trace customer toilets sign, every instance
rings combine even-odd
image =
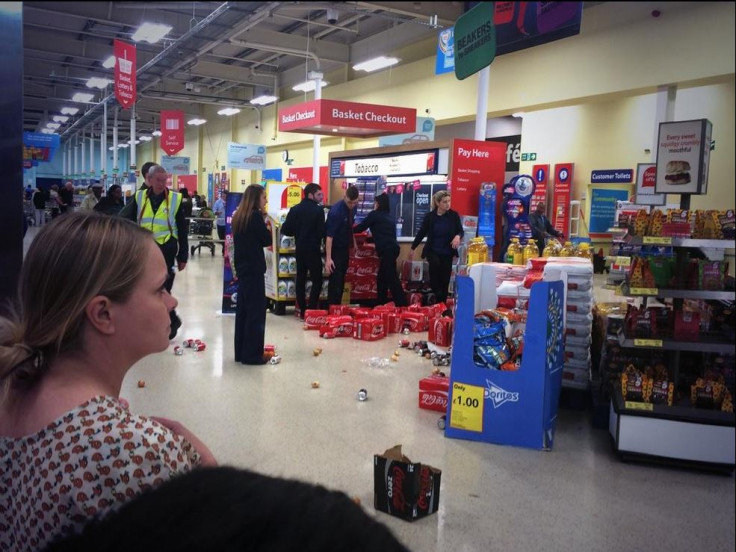
[[[134,104],[136,99],[136,46],[119,40],[115,39],[114,44],[115,67],[114,76],[114,89],[116,98],[122,107],[125,109],[131,108]]]
[[[368,137],[402,133],[413,133],[416,126],[416,109],[322,99],[302,103],[279,110],[278,115],[279,130],[283,132],[293,132],[339,136]]]
[[[457,79],[462,80],[472,75],[491,64],[496,54],[496,33],[493,20],[494,14],[494,2],[479,2],[476,6],[464,14],[457,20],[454,31],[455,73]]]

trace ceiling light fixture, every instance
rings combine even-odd
[[[65,115],[75,115],[79,112],[79,108],[73,107],[65,107],[61,109],[61,113]]]
[[[158,42],[172,30],[170,25],[150,23],[147,22],[142,24],[132,36],[132,40],[136,42],[145,41],[153,44]]]
[[[56,129],[60,128],[61,124],[60,123],[48,122],[46,125],[47,128],[56,130]]]
[[[293,90],[298,91],[307,92],[314,91],[316,87],[315,82],[317,82],[313,80],[309,80],[292,87]],[[323,88],[329,84],[327,81],[321,81],[321,88]]]
[[[124,149],[129,147],[129,144],[127,143],[122,143],[117,145],[118,149]]]
[[[109,69],[113,68],[115,66],[116,60],[114,55],[112,55],[106,59],[102,64],[103,67]]]
[[[80,103],[89,103],[93,99],[94,95],[95,94],[79,92],[73,95],[72,100],[72,101]]]
[[[141,136],[139,141],[148,142],[152,141],[152,136]]]
[[[228,107],[222,109],[217,112],[219,116],[220,115],[231,116],[236,114],[242,111],[238,108]]]
[[[264,94],[254,98],[250,100],[250,103],[256,105],[260,105],[264,106],[273,103],[278,100],[278,97],[273,95],[268,95]]]
[[[398,58],[392,57],[380,56],[355,65],[352,68],[357,71],[361,71],[370,72],[374,71],[395,65],[400,61]]]
[[[69,117],[67,116],[57,115],[53,117],[53,121],[57,122],[58,123],[66,123],[69,119]]]
[[[523,117],[525,113],[520,111],[521,112],[516,112],[512,114],[512,117],[517,118],[521,118]]]
[[[41,133],[48,134],[55,134],[54,130],[47,128],[43,128],[42,130],[41,128]]]
[[[113,81],[110,79],[98,77],[92,77],[87,81],[86,86],[89,88],[94,88],[103,89]]]
[[[150,134],[155,137],[160,137],[162,134],[163,133],[159,130],[155,130]]]
[[[187,121],[188,126],[189,125],[195,126],[199,126],[206,123],[207,121],[206,119],[198,118],[194,118]]]

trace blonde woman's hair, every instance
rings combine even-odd
[[[442,190],[435,193],[432,197],[432,210],[437,210],[439,204],[445,197],[449,197],[450,193],[444,190]]]
[[[254,211],[260,210],[260,201],[261,195],[265,193],[265,189],[261,185],[255,184],[251,184],[246,189],[242,197],[239,205],[233,216],[231,221],[233,233],[238,233],[245,232],[248,226],[250,218]]]
[[[153,238],[150,232],[123,218],[106,216],[96,212],[80,212],[66,214],[43,226],[29,248],[21,270],[17,307],[8,309],[7,316],[0,316],[0,402],[7,402],[13,389],[31,386],[41,378],[54,358],[63,353],[79,349],[84,345],[80,342],[86,306],[93,297],[103,295],[115,302],[122,303],[129,298],[145,270],[148,253],[146,243]]]

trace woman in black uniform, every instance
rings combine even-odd
[[[374,210],[369,213],[364,220],[353,228],[354,233],[362,232],[369,228],[374,241],[376,250],[380,263],[377,278],[377,304],[385,304],[388,300],[387,293],[389,289],[394,302],[397,306],[404,306],[408,304],[405,293],[397,274],[396,263],[400,250],[396,237],[396,225],[390,214],[388,195],[384,193],[374,197]]]
[[[234,263],[239,285],[236,309],[235,332],[234,337],[235,361],[252,365],[261,365],[267,362],[263,355],[265,335],[266,303],[264,277],[266,266],[263,248],[272,245],[271,233],[264,222],[264,209],[266,202],[265,190],[262,186],[253,184],[246,188],[238,208],[233,215],[232,222],[234,245]]]
[[[427,259],[429,266],[430,285],[436,297],[437,302],[444,302],[447,298],[452,266],[453,258],[458,255],[457,249],[464,234],[458,213],[450,209],[450,194],[446,191],[439,191],[434,194],[432,200],[432,210],[424,216],[421,227],[412,244],[408,259],[413,260],[414,251],[426,236],[427,240],[422,252],[422,257]]]

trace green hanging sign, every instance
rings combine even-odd
[[[455,75],[458,80],[462,80],[472,75],[491,64],[496,54],[496,30],[493,22],[494,10],[494,2],[481,2],[457,19],[454,30],[455,50]]]

